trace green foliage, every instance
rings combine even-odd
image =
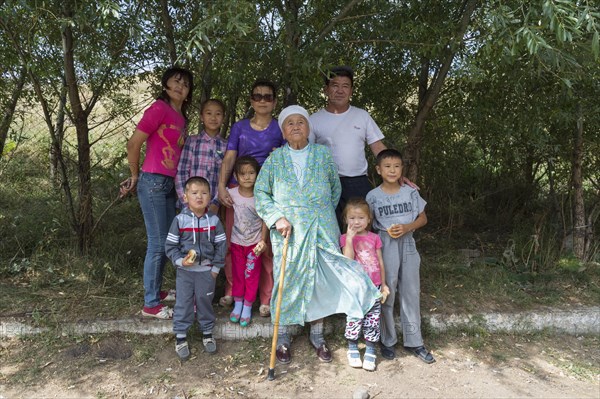
[[[38,290],[47,287],[59,287],[66,284],[89,284],[95,287],[104,288],[130,280],[137,280],[142,267],[145,254],[145,231],[137,200],[132,198],[110,208],[100,222],[93,251],[87,257],[80,257],[73,248],[69,225],[60,193],[54,190],[44,174],[41,165],[48,160],[42,158],[36,159],[17,154],[4,172],[13,177],[11,182],[0,186],[0,277],[26,281]],[[97,177],[96,194],[96,204],[99,214],[116,196],[120,177],[115,173]],[[168,280],[173,271],[169,269],[166,274]]]
[[[189,33],[186,45],[186,54],[189,59],[193,60],[197,50],[201,54],[211,53],[220,47],[244,38],[253,28],[248,21],[247,16],[252,13],[253,3],[242,1],[237,2],[225,1],[216,1],[199,5],[199,13],[205,17],[198,20]]]
[[[583,265],[581,261],[571,254],[567,254],[566,256],[561,257],[558,261],[558,266],[562,269],[566,271],[574,272],[578,272],[584,270]]]
[[[598,33],[600,29],[600,13],[594,1],[584,1],[578,2],[554,0],[544,0],[525,7],[519,2],[510,2],[490,7],[488,17],[491,23],[490,35],[501,40],[506,40],[506,47],[512,56],[517,56],[523,48],[531,55],[550,62],[554,66],[576,66],[576,62],[566,49],[574,43],[584,51],[591,53],[597,61],[599,54]]]
[[[17,145],[17,143],[11,140],[8,140],[5,145],[1,155],[3,157],[14,151]]]
[[[556,263],[560,254],[560,239],[558,239],[556,230],[551,225],[546,223],[544,216],[540,216],[535,225],[531,227],[530,220],[525,224],[519,223],[514,229],[503,251],[502,258],[503,265],[509,270],[519,273],[527,273],[534,276],[538,274],[552,271],[556,268]]]

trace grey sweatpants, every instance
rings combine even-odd
[[[409,347],[417,347],[423,345],[421,330],[420,299],[420,256],[417,251],[412,232],[398,239],[391,238],[386,232],[381,232],[380,236],[383,244],[382,252],[386,278],[386,283],[391,293],[382,305],[381,336],[381,343],[386,346],[393,346],[398,342],[394,319],[394,307],[398,297],[400,306],[400,320],[402,328],[403,345]]]
[[[214,296],[216,278],[214,279],[210,271],[199,272],[178,268],[176,276],[176,300],[173,317],[173,331],[177,334],[186,334],[188,329],[191,327],[194,321],[194,305],[196,305],[196,316],[202,333],[207,334],[212,333],[215,321],[215,316],[212,304]]]

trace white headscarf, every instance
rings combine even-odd
[[[309,115],[307,111],[302,107],[298,105],[290,105],[282,110],[279,115],[278,120],[279,127],[283,132],[283,124],[286,118],[292,115],[297,114],[303,116],[309,123]],[[310,128],[310,122],[309,124],[309,130]]]

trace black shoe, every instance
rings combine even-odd
[[[380,348],[381,354],[383,358],[388,360],[392,360],[396,357],[395,348],[392,346],[386,346],[382,344],[381,343]]]
[[[325,362],[327,363],[332,361],[332,357],[331,352],[328,347],[326,343],[322,343],[317,349],[316,347],[316,353],[318,357],[321,362]]]
[[[285,364],[289,364],[291,361],[291,354],[289,346],[284,344],[282,344],[277,347],[276,352],[276,358],[280,363]]]
[[[425,363],[430,364],[435,362],[435,358],[433,356],[424,346],[419,346],[421,347],[404,347],[407,351],[413,354]]]

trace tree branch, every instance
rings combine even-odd
[[[328,25],[323,28],[315,40],[312,44],[314,46],[318,45],[322,41],[324,40],[325,36],[331,32],[340,19],[344,18],[356,4],[360,3],[363,0],[352,0],[347,3],[345,7],[341,10],[339,14],[332,19]],[[304,42],[299,48],[303,48],[308,42]]]
[[[454,35],[447,44],[441,61],[441,65],[437,70],[431,84],[424,94],[419,103],[418,111],[415,117],[415,122],[408,135],[407,142],[407,154],[409,158],[408,171],[408,178],[414,181],[417,177],[417,173],[420,156],[421,141],[423,136],[423,131],[425,123],[435,103],[439,97],[440,93],[454,57],[460,46],[464,41],[464,36],[469,25],[471,17],[477,5],[477,0],[466,0],[462,8],[461,18]]]
[[[84,111],[86,116],[86,117],[90,115],[100,97],[104,92],[104,87],[106,83],[109,79],[115,63],[115,61],[125,49],[127,41],[129,38],[129,29],[122,39],[120,45],[117,49],[112,55],[110,64],[106,68],[100,81],[95,90],[93,90],[93,94]],[[140,2],[132,15],[137,15],[141,9],[141,4]]]

